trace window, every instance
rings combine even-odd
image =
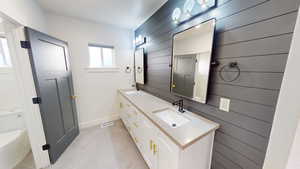
[[[10,67],[11,65],[9,50],[8,45],[7,39],[4,37],[0,37],[0,67]]]
[[[114,52],[114,48],[110,46],[90,45],[88,46],[89,50],[90,60],[89,67],[92,68],[108,68],[115,67]]]

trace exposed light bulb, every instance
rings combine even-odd
[[[181,12],[182,13],[180,8],[175,8],[172,15],[172,18],[175,24],[178,24],[181,16]]]
[[[183,13],[190,13],[193,9],[195,5],[195,0],[186,0],[186,1],[183,7]]]
[[[198,4],[200,5],[207,4],[209,0],[197,0]]]

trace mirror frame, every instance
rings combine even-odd
[[[205,102],[201,102],[189,97],[173,92],[172,88],[173,82],[173,71],[174,47],[174,38],[176,35],[186,31],[194,28],[198,26],[199,25],[204,24],[208,22],[213,21],[214,25],[213,35],[212,40],[213,38],[212,44],[212,48],[210,60],[210,63],[208,75],[207,90],[208,90],[210,81],[210,77],[212,64],[211,65],[213,58],[212,60],[213,54],[213,53],[215,46],[213,45],[215,45],[214,41],[215,43],[216,25],[216,18],[214,18],[204,21],[180,31],[173,33],[172,38],[172,45],[171,60],[171,64],[169,65],[171,68],[170,84],[169,85],[170,89],[170,93],[176,96],[177,96],[190,100],[200,103],[206,104],[207,102],[207,98],[208,92],[206,94]]]
[[[139,47],[135,49],[134,52],[134,70],[133,68],[134,72],[134,80],[135,84],[145,85],[146,81],[146,65],[145,48],[143,47]],[[136,66],[136,59],[137,55],[136,54],[140,51],[142,52],[143,64],[143,68],[142,66],[143,72],[143,83],[141,83],[137,82],[136,77],[137,79]]]

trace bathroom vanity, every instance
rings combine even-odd
[[[122,120],[143,157],[150,169],[209,169],[211,164],[211,159],[215,130],[219,128],[219,124],[216,123],[188,111],[184,113],[178,112],[176,107],[165,101],[143,91],[129,90],[119,90],[119,99],[120,115]]]

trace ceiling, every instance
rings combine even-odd
[[[110,24],[125,28],[135,29],[145,21],[158,9],[168,0],[36,0],[45,11],[57,14],[91,21],[95,22],[104,23]]]

